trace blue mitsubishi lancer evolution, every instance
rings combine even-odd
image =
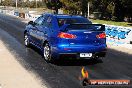
[[[107,48],[106,41],[105,26],[100,24],[92,24],[88,19],[81,16],[71,15],[47,14],[43,14],[33,22],[34,21],[30,21],[26,27],[24,33],[24,42],[26,47],[29,47],[29,45],[32,45],[38,48],[43,54],[44,59],[49,62],[59,58],[62,56],[66,56],[70,57],[75,56],[76,58],[83,59],[97,59],[101,57],[105,57],[106,53],[106,46]]]

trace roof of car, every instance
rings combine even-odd
[[[62,14],[48,14],[46,15],[51,15],[58,18],[81,18],[83,17],[78,15],[74,15]]]

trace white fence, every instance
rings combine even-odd
[[[10,10],[1,10],[0,8],[0,13],[6,14],[14,16],[19,17],[19,12],[18,11]],[[23,17],[28,20],[32,20],[33,21],[39,17],[41,15],[35,15],[32,13],[26,13],[22,14],[25,15]],[[31,12],[35,12],[33,11],[31,11]],[[29,11],[29,12],[30,12],[30,11]]]

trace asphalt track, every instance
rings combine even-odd
[[[0,15],[0,39],[2,39],[8,48],[16,57],[18,62],[25,68],[30,72],[35,74],[42,82],[44,85],[45,83],[48,88],[81,88],[83,87],[80,82],[79,77],[81,73],[81,69],[84,65],[85,69],[89,72],[89,78],[92,79],[132,79],[132,55],[130,55],[113,50],[109,49],[108,50],[107,57],[102,60],[95,61],[91,60],[83,60],[69,59],[61,60],[58,62],[50,64],[46,63],[37,49],[32,47],[34,49],[28,48],[27,49],[24,45],[23,36],[24,29],[26,24],[19,19],[18,19],[14,17],[8,16],[1,14]],[[85,88],[132,88],[132,86],[110,86],[106,87],[102,86],[99,87],[95,86],[88,86]]]

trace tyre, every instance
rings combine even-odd
[[[43,54],[44,58],[46,61],[47,62],[52,62],[53,60],[51,52],[51,49],[48,43],[47,42],[44,46],[43,50]]]
[[[24,35],[24,43],[26,47],[29,47],[30,43],[28,34],[26,32]]]

